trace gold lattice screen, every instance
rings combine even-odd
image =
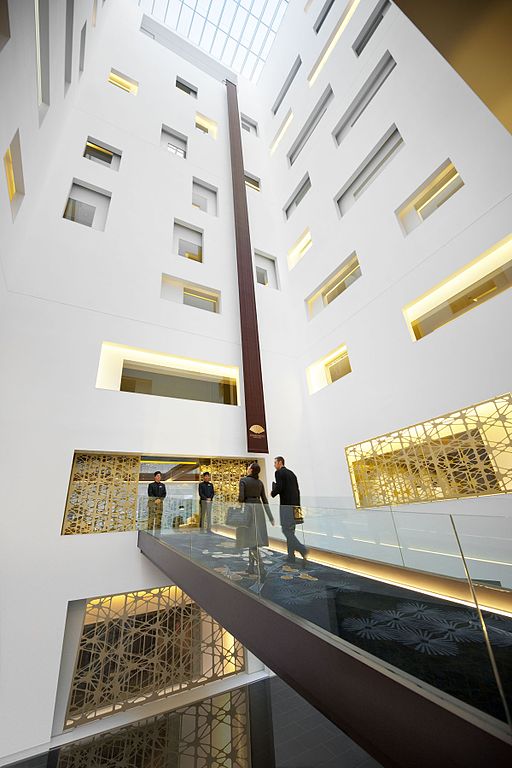
[[[474,405],[446,415],[347,447],[346,453],[356,505],[360,507],[369,507],[460,498],[512,492],[512,395],[508,393],[495,399]]]
[[[59,751],[57,768],[123,768],[139,766],[143,768],[171,768],[177,766],[210,766],[217,768],[250,768],[249,696],[246,688],[238,688],[180,708],[168,714],[162,715],[64,746]]]
[[[203,459],[200,472],[210,472],[215,488],[215,501],[229,503],[238,501],[239,491],[239,482],[241,478],[246,475],[247,469],[247,465],[255,459],[233,458],[212,458],[208,460]]]
[[[245,667],[243,646],[175,585],[151,590],[114,595],[88,600],[72,682],[64,728],[71,728],[83,723],[191,688],[205,683],[241,672]]]

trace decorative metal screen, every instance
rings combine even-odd
[[[140,457],[131,455],[76,453],[74,458],[62,532],[65,535],[134,530],[136,526],[137,498]]]
[[[129,767],[168,768],[180,766],[213,766],[217,768],[250,768],[249,700],[247,688],[238,688],[178,709],[173,712],[152,718],[62,747],[59,753],[57,768],[125,768]]]
[[[201,473],[206,471],[210,472],[215,488],[215,498],[216,502],[237,502],[239,494],[239,481],[247,472],[247,466],[255,459],[231,458],[211,458],[208,460],[204,459],[201,468]]]
[[[72,682],[65,723],[66,729],[128,708],[243,671],[245,667],[244,652],[241,644],[175,585],[151,590],[114,595],[88,600]]]
[[[512,395],[508,393],[495,399],[480,403],[440,417],[347,447],[346,453],[356,505],[360,508],[508,493],[512,492]]]

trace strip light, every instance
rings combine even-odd
[[[282,139],[292,121],[294,117],[293,113],[290,108],[285,118],[274,139],[270,148],[270,154],[273,155]]]
[[[342,34],[356,10],[361,0],[351,0],[346,7],[338,23],[330,37],[319,58],[315,64],[308,78],[309,85],[311,88],[318,76],[330,57]]]
[[[16,186],[12,156],[10,146],[6,152],[4,156],[4,163],[7,182],[8,192],[10,201],[12,201],[16,193]]]

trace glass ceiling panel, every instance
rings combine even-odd
[[[254,82],[258,79],[278,29],[290,0],[138,0],[139,6],[157,21],[164,24],[222,62],[226,66]]]

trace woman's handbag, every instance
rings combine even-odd
[[[248,526],[250,522],[251,510],[247,507],[229,507],[227,511],[226,520],[226,525],[233,527],[244,526]]]
[[[299,506],[294,506],[293,508],[294,524],[299,525],[304,523],[304,516],[302,508]]]

